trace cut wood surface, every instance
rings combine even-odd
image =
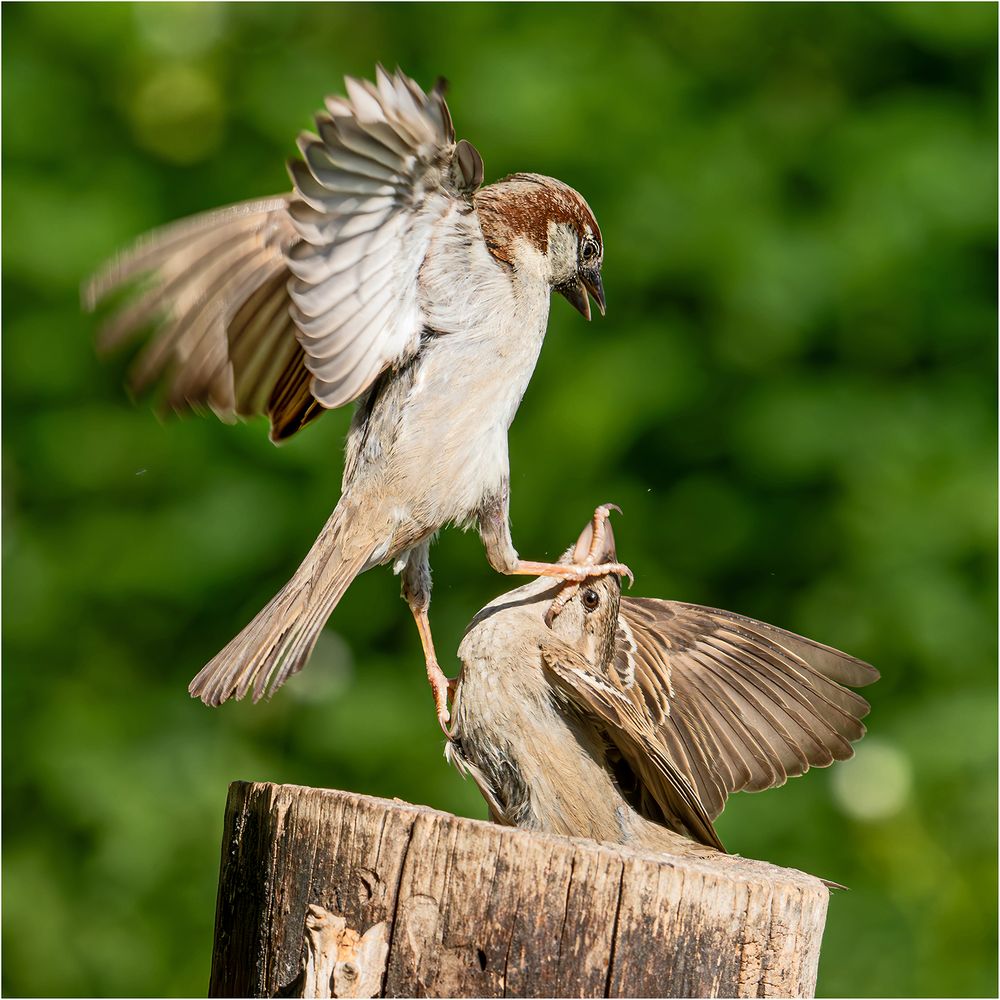
[[[211,996],[608,996],[735,996],[744,997],[813,996],[829,890],[818,878],[731,855],[702,860],[639,853],[606,845],[506,828],[400,802],[297,786],[236,782],[230,788],[225,821],[210,992]]]

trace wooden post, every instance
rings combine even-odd
[[[810,875],[740,858],[680,859],[496,826],[394,801],[305,787],[236,782],[230,788],[225,821],[210,996],[318,996],[781,997],[813,995],[828,894],[827,886]]]

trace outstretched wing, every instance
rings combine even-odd
[[[635,678],[627,690],[663,754],[687,777],[712,820],[721,812],[728,794],[740,790],[757,791],[785,783],[785,778],[853,756],[852,744],[866,732],[862,720],[869,710],[868,701],[842,685],[863,686],[878,680],[878,672],[867,663],[805,638],[730,612],[683,603],[641,598],[622,598],[619,615],[619,644],[613,672],[622,678]],[[627,758],[644,751],[636,746],[630,755],[623,746]]]
[[[297,239],[288,211],[290,196],[280,196],[231,206],[177,222],[142,237],[134,246],[110,261],[84,288],[84,303],[91,309],[111,294],[142,279],[141,290],[112,314],[99,331],[98,348],[107,352],[131,340],[153,326],[156,331],[131,367],[129,382],[134,392],[141,392],[160,382],[164,388],[164,405],[177,410],[208,407],[224,420],[272,412],[280,397],[272,399],[279,382],[292,383],[305,368],[287,303],[285,254]],[[313,398],[307,394],[297,402],[307,405]]]
[[[387,366],[401,362],[417,350],[425,319],[418,274],[432,239],[457,209],[463,209],[482,180],[482,160],[465,140],[457,143],[441,83],[428,94],[398,70],[392,77],[379,67],[376,83],[347,79],[347,98],[331,97],[316,121],[318,135],[304,133],[298,143],[304,159],[289,164],[295,189],[291,195],[250,202],[185,220],[149,235],[100,271],[83,291],[88,307],[143,275],[149,278],[142,291],[111,318],[99,336],[102,347],[113,348],[157,323],[156,332],[134,366],[130,382],[137,391],[163,382],[166,403],[175,409],[209,407],[224,419],[268,413],[274,441],[288,436],[327,408],[339,406],[359,397]]]
[[[711,820],[690,781],[661,750],[649,720],[615,677],[596,670],[584,656],[562,643],[553,642],[542,649],[542,658],[558,689],[605,733],[608,739],[615,744],[643,786],[647,789],[659,808],[660,818],[671,828],[721,851],[725,850],[714,829]]]
[[[299,239],[286,256],[293,278],[287,287],[315,398],[325,407],[336,407],[358,397],[386,367],[416,352],[426,320],[418,278],[434,234],[482,182],[482,161],[466,141],[457,145],[441,82],[428,95],[399,71],[392,78],[379,68],[376,84],[347,79],[348,99],[327,99],[328,114],[317,118],[319,135],[303,134],[298,143],[304,159],[290,165],[297,195],[289,211]]]

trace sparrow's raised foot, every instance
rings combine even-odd
[[[558,578],[571,583],[579,583],[588,579],[601,577],[613,574],[628,578],[630,587],[635,579],[628,565],[616,562],[597,565],[582,563],[558,564],[519,560],[511,574],[517,575],[544,576]]]
[[[616,504],[606,503],[596,508],[590,524],[581,534],[574,549],[572,568],[582,570],[582,575],[566,576],[567,584],[563,586],[546,613],[544,620],[549,627],[565,606],[576,595],[583,580],[608,575],[614,571],[628,578],[630,587],[634,578],[628,567],[616,562],[599,562],[603,558],[614,555],[614,541],[608,523],[612,511],[622,512]]]

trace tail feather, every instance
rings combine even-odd
[[[241,699],[252,689],[254,702],[271,695],[307,662],[327,620],[348,587],[367,562],[370,552],[353,547],[346,553],[338,540],[339,514],[335,512],[295,574],[242,631],[221,650],[193,679],[188,688],[191,695],[214,707],[230,699]]]

